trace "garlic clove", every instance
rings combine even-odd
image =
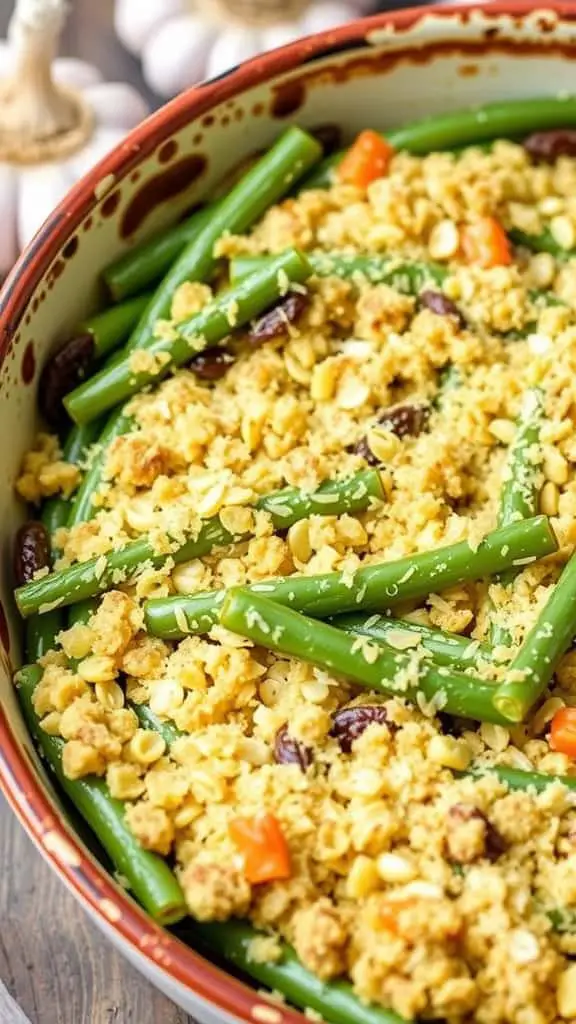
[[[358,11],[350,4],[346,3],[334,2],[327,0],[327,2],[314,3],[309,10],[305,13],[301,23],[301,34],[311,34],[330,29],[346,23],[358,16]]]
[[[262,50],[265,51],[280,47],[291,43],[301,35],[301,29],[299,23],[295,22],[286,22],[262,28],[261,33],[261,42]]]
[[[99,70],[94,66],[76,58],[65,57],[56,59],[53,65],[53,74],[55,81],[62,85],[77,89],[83,89],[96,84],[103,80],[103,76]]]
[[[209,79],[217,76],[241,63],[261,51],[261,34],[256,30],[239,26],[235,26],[223,30],[216,40],[208,58],[206,74]]]
[[[72,184],[72,179],[65,164],[51,163],[19,168],[17,229],[20,247],[27,245],[48,216],[60,202]]]
[[[0,164],[0,221],[2,228],[0,235],[0,274],[6,274],[17,258],[18,246],[16,225],[17,217],[17,183],[18,169],[8,164]]]
[[[203,78],[205,73],[206,58],[217,32],[216,26],[196,16],[187,15],[168,19],[158,30],[144,49],[143,58],[143,71],[148,84],[161,95],[167,97],[172,96]]]
[[[108,128],[120,128],[126,131],[132,128],[145,118],[149,112],[148,106],[136,89],[127,83],[103,82],[88,87],[83,90],[84,97],[88,102],[93,110],[98,124]]]
[[[125,136],[125,130],[117,127],[97,127],[94,133],[83,149],[69,158],[66,166],[74,181],[93,168],[95,164],[105,157]]]
[[[188,8],[187,0],[117,0],[115,5],[114,22],[116,33],[126,48],[134,53],[139,54],[166,20],[176,15],[184,14]]]

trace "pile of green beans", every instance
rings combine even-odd
[[[509,454],[497,528],[475,549],[464,542],[396,561],[360,567],[356,572],[282,578],[244,588],[146,602],[145,613],[148,632],[172,641],[222,624],[266,648],[302,659],[372,690],[418,700],[457,716],[502,724],[522,721],[546,690],[557,662],[576,634],[576,556],[568,563],[536,623],[497,684],[482,678],[482,669],[493,661],[493,646],[510,642],[506,632],[492,626],[488,645],[381,613],[460,583],[496,576],[509,587],[521,565],[557,552],[557,542],[546,517],[537,515],[538,447],[542,410],[540,390],[534,388],[526,400]],[[231,286],[200,314],[178,325],[166,338],[155,335],[158,320],[169,320],[175,291],[185,281],[211,281],[219,267],[214,248],[225,232],[243,233],[273,205],[296,189],[329,185],[342,154],[320,163],[321,149],[313,136],[291,127],[226,195],[122,256],[103,271],[103,281],[116,304],[82,323],[81,330],[92,335],[96,359],[101,359],[125,342],[125,348],[67,398],[66,407],[75,423],[63,451],[68,461],[89,464],[74,499],[47,501],[41,515],[50,534],[91,519],[108,446],[116,438],[138,428],[130,413],[130,399],[204,348],[217,343],[281,298],[291,283],[301,287],[311,273],[386,284],[410,296],[443,282],[447,270],[435,264],[395,259],[386,256],[287,252],[273,257],[237,257],[229,263]],[[175,924],[186,915],[184,896],[167,862],[139,847],[125,823],[125,810],[100,779],[68,780],[62,769],[63,741],[42,731],[32,700],[43,673],[40,666],[28,663],[17,676],[18,692],[29,729],[60,785],[80,811],[140,903],[162,924]],[[39,578],[17,590],[16,601],[27,622],[27,658],[32,663],[53,646],[63,624],[62,607],[70,606],[69,622],[85,621],[94,608],[93,596],[135,577],[144,564],[159,566],[166,560],[145,537],[109,554]],[[293,1004],[315,1010],[333,1024],[404,1024],[395,1012],[359,1003],[347,982],[322,983],[303,967],[287,945],[278,964],[257,964],[250,956],[250,944],[257,933],[246,922],[186,925],[182,934],[231,963],[257,981],[283,992]],[[393,147],[420,155],[438,149],[455,149],[544,129],[576,125],[576,99],[556,97],[496,104],[432,118],[386,134]],[[370,470],[344,481],[329,481],[313,495],[290,487],[257,503],[270,514],[274,528],[281,530],[308,516],[361,512],[383,497],[378,472]],[[178,563],[239,541],[215,518],[204,523],[198,535],[169,554]],[[576,791],[576,780],[498,767],[475,771],[494,773],[508,788],[541,790],[556,780]],[[143,727],[160,732],[169,748],[184,734],[143,705],[128,701]],[[548,231],[533,237],[512,229],[511,242],[564,259],[576,254],[562,249]],[[146,350],[158,372],[135,372],[134,350]],[[549,913],[560,931],[567,924],[560,910]],[[558,301],[552,296],[542,295],[543,303]]]
[[[464,582],[489,577],[511,567],[541,558],[557,551],[557,542],[546,516],[539,516],[512,524],[487,535],[476,549],[472,549],[466,541],[396,560],[362,567],[350,574],[335,572],[320,575],[292,576],[250,585],[249,591],[316,618],[326,618],[363,609],[375,611],[427,596]],[[179,639],[191,633],[206,632],[218,621],[225,594],[221,590],[189,596],[150,600],[145,607],[145,618],[148,632],[166,639]]]

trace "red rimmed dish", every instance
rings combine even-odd
[[[178,98],[143,124],[73,190],[44,225],[11,274],[1,296],[0,387],[4,433],[19,440],[1,451],[4,485],[0,498],[5,537],[10,539],[23,513],[12,492],[19,461],[31,439],[35,425],[37,376],[49,352],[96,303],[98,273],[115,256],[202,199],[229,169],[255,150],[266,148],[291,119],[306,128],[334,122],[334,110],[348,138],[367,125],[382,128],[478,103],[569,91],[576,52],[573,7],[561,4],[534,11],[529,3],[492,4],[485,8],[466,5],[386,13],[296,43],[256,59]],[[20,624],[12,604],[11,581],[5,567],[1,588],[0,779],[10,804],[51,865],[109,938],[153,983],[204,1024],[234,1020],[282,1024],[305,1020],[300,1014],[277,1005],[221,971],[151,921],[108,875],[70,828],[57,797],[32,748],[15,701],[11,677],[18,664]]]

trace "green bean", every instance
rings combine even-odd
[[[416,702],[422,699],[439,710],[458,716],[501,724],[505,718],[495,709],[493,701],[494,684],[435,665],[414,655],[407,655],[386,644],[351,634],[287,608],[249,589],[238,588],[229,592],[221,608],[220,621],[226,628],[251,640],[259,646],[306,661],[332,674],[349,679],[370,689]]]
[[[492,532],[474,549],[462,542],[390,562],[365,566],[352,573],[335,572],[316,576],[291,576],[251,585],[251,590],[314,617],[324,618],[362,610],[380,610],[409,600],[420,599],[466,581],[488,577],[512,566],[533,561],[557,550],[557,542],[546,516],[539,516]],[[178,639],[190,634],[209,631],[218,620],[220,608],[226,591],[209,591],[186,597],[175,597],[148,601],[145,606],[145,617],[148,630],[154,635],[168,639]]]
[[[177,930],[180,936],[194,945],[198,942],[210,952],[221,957],[259,983],[284,994],[289,1002],[302,1009],[316,1011],[329,1024],[405,1024],[404,1020],[393,1011],[361,1002],[355,995],[351,984],[340,980],[323,981],[303,967],[292,949],[283,944],[281,960],[274,962],[260,962],[251,955],[251,944],[260,934],[248,923],[231,920],[225,923],[196,923]],[[268,1006],[267,1002],[263,1001],[263,1012]]]
[[[151,916],[164,925],[173,924],[185,917],[187,912],[183,894],[177,880],[164,860],[141,847],[126,825],[124,804],[112,798],[105,782],[93,776],[71,781],[64,773],[62,762],[64,743],[60,738],[49,735],[42,729],[34,710],[33,701],[34,692],[43,674],[39,666],[26,666],[17,675],[18,694],[28,727],[55,775],[61,787],[93,831],[112,861],[117,872],[127,880],[134,894]]]
[[[101,434],[100,429],[101,421],[92,421],[76,430],[88,430],[92,428],[98,440],[81,484],[74,497],[66,526],[73,527],[79,523],[88,521],[96,515],[97,509],[93,502],[93,496],[101,481],[102,470],[109,446],[114,439],[131,431],[134,427],[134,422],[131,417],[126,414],[122,408],[112,414]]]
[[[289,250],[276,258],[267,266],[236,286],[219,295],[199,313],[175,326],[174,330],[147,346],[151,369],[137,371],[134,366],[135,353],[129,352],[75,389],[64,399],[64,405],[74,421],[81,423],[88,422],[150,385],[158,383],[173,369],[189,362],[193,355],[207,347],[213,346],[230,334],[232,329],[243,326],[270,306],[286,293],[289,282],[302,283],[310,276],[311,268],[307,260],[297,250]]]
[[[313,252],[306,254],[317,276],[336,276],[348,279],[364,279],[372,283],[386,283],[400,292],[411,295],[416,295],[426,287],[441,284],[447,275],[446,269],[439,264],[400,260],[396,257],[377,255],[354,255],[342,253],[331,253]],[[231,282],[236,283],[244,279],[256,270],[265,265],[272,257],[266,256],[239,256],[230,261],[229,269]]]
[[[541,461],[541,449],[539,443],[542,418],[542,393],[540,388],[534,386],[525,393],[515,438],[509,449],[508,457],[500,499],[498,518],[498,526],[503,527],[520,520],[532,517],[537,513],[538,507],[539,489],[537,485]],[[490,625],[490,642],[492,646],[509,646],[512,639],[509,630],[493,620]],[[518,573],[511,568],[499,577],[499,583],[505,587],[509,587]]]
[[[555,96],[525,100],[514,100],[494,103],[427,118],[384,133],[386,138],[396,150],[404,150],[419,156],[438,150],[450,150],[501,138],[520,137],[534,131],[576,124],[576,98],[569,96]],[[326,158],[301,184],[301,188],[327,188],[332,184],[334,171],[344,155],[343,151]]]
[[[430,628],[404,619],[396,619],[381,615],[352,614],[339,616],[330,621],[332,625],[347,632],[367,636],[402,650],[406,648],[421,648],[432,655],[435,664],[463,670],[491,661],[492,649],[487,645],[460,635]]]
[[[322,151],[317,141],[305,132],[295,126],[288,129],[215,207],[202,230],[190,241],[159,285],[128,342],[128,349],[147,347],[154,343],[157,321],[170,318],[173,295],[178,287],[186,281],[205,281],[211,278],[216,267],[215,245],[225,233],[243,233],[271,206],[284,196],[291,186],[320,158]]]
[[[142,728],[148,730],[155,731],[164,739],[167,749],[170,749],[175,742],[185,734],[178,729],[173,723],[164,720],[154,713],[147,704],[139,703],[128,699],[127,704],[136,714]]]
[[[507,766],[500,765],[473,769],[462,774],[480,777],[487,775],[495,775],[512,790],[533,790],[538,793],[543,792],[550,784],[559,783],[565,785],[568,789],[576,791],[576,776],[554,775],[517,769]]]
[[[563,247],[557,242],[549,229],[544,229],[540,234],[532,234],[516,229],[510,229],[507,233],[509,238],[514,244],[528,249],[533,252],[545,252],[551,254],[557,259],[562,260],[566,260],[570,259],[576,255],[576,249],[567,249]]]
[[[501,714],[514,723],[522,722],[535,704],[545,692],[560,659],[570,646],[576,634],[576,557],[574,554],[565,567],[547,602],[527,636],[517,654],[508,667],[504,680],[499,686],[494,698],[495,706]]]
[[[162,278],[179,257],[186,246],[206,227],[214,213],[213,207],[210,206],[196,211],[180,223],[166,230],[161,230],[147,241],[130,250],[107,266],[102,273],[102,277],[112,298],[118,302],[138,294]]]
[[[79,325],[78,333],[88,333],[93,337],[95,349],[94,358],[101,358],[119,347],[129,336],[136,322],[140,319],[150,300],[150,295],[145,294],[111,307],[93,316]]]
[[[144,565],[163,566],[169,557],[176,563],[204,556],[214,548],[227,546],[247,536],[235,537],[223,527],[217,515],[204,522],[197,536],[171,551],[158,554],[153,544],[146,536],[104,556],[99,556],[33,581],[19,588],[16,594],[17,605],[24,617],[40,612],[76,603],[135,577]],[[329,514],[367,509],[374,500],[381,500],[383,493],[378,471],[368,470],[342,481],[327,482],[322,488],[312,494],[288,488],[264,497],[257,502],[256,507],[269,513],[275,529],[285,529],[301,518],[306,518],[314,511],[321,510],[322,514]]]

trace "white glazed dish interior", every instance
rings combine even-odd
[[[0,669],[0,735],[11,736],[10,745],[0,744],[0,779],[14,809],[51,863],[113,943],[156,985],[201,1022],[259,1019],[248,1004],[263,1005],[255,995],[240,1000],[238,984],[215,982],[208,968],[203,994],[185,964],[192,957],[182,949],[175,957],[173,940],[143,940],[133,922],[123,930],[119,925],[129,912],[129,902],[115,885],[115,898],[102,897],[113,885],[99,865],[88,869],[90,877],[100,879],[95,892],[76,871],[80,862],[96,863],[77,839],[66,839],[67,829],[55,791],[39,764],[23,724],[12,687],[11,668],[19,664],[21,627],[11,597],[11,542],[25,512],[13,489],[21,458],[37,429],[36,390],[39,370],[49,354],[97,304],[99,271],[126,247],[119,229],[136,194],[159,174],[171,173],[177,182],[176,164],[197,154],[206,160],[208,168],[186,187],[148,212],[128,242],[138,242],[204,197],[231,167],[256,150],[266,148],[291,120],[306,128],[338,121],[348,138],[366,126],[382,129],[429,115],[492,101],[568,92],[573,82],[576,31],[569,12],[535,11],[527,14],[520,4],[512,15],[496,3],[484,12],[472,7],[402,12],[399,16],[383,15],[308,41],[254,61],[218,81],[184,95],[132,133],[64,202],[23,256],[4,288],[0,340],[0,392],[3,437],[8,440],[0,452],[0,515],[3,526],[3,551],[0,598],[8,624],[10,653],[3,648]],[[22,783],[32,757],[35,781]],[[165,144],[173,139],[178,149],[167,161]],[[282,1010],[273,1024],[297,1017]],[[332,47],[334,52],[316,59],[317,52]],[[225,999],[216,992],[228,987]]]

